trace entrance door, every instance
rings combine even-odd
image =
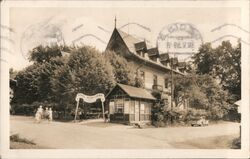
[[[135,122],[139,121],[139,101],[135,101]]]

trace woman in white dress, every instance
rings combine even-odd
[[[49,116],[49,121],[52,121],[53,119],[53,113],[52,108],[49,108],[48,114]]]
[[[39,107],[35,115],[36,122],[40,123],[41,121],[42,116],[43,112],[43,110],[42,106],[39,106]]]

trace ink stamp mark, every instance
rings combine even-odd
[[[97,28],[107,33],[111,33],[112,32],[108,30],[103,27],[99,26],[97,26]]]
[[[225,35],[223,36],[222,36],[210,42],[210,43],[214,43],[219,41],[223,41],[223,39],[230,38],[230,37],[233,38],[240,40],[241,42],[247,45],[250,45],[250,43],[243,40],[239,37],[234,35]]]
[[[87,37],[93,37],[104,44],[106,44],[108,43],[97,36],[93,34],[85,34],[81,36],[72,41],[73,45],[74,44],[82,39],[86,38]]]
[[[247,29],[244,29],[238,25],[234,24],[225,23],[225,24],[219,26],[212,29],[211,32],[217,31],[222,29],[228,26],[232,26],[237,28],[244,32],[249,34],[249,31],[245,30]]]
[[[54,24],[50,23],[50,20],[46,20],[46,21],[39,23],[31,25],[24,31],[21,37],[20,48],[20,50],[22,54],[25,59],[28,59],[29,55],[29,51],[35,47],[39,46],[40,45],[48,46],[53,45],[55,44],[60,46],[65,45],[64,37],[59,25]]]
[[[127,23],[120,27],[118,28],[121,29],[129,25],[136,25],[140,27],[140,28],[144,28],[142,29],[149,31],[147,32],[151,32],[151,29],[150,28],[143,25],[135,22],[130,22],[132,23]]]
[[[72,29],[72,32],[74,32],[79,29],[83,27],[85,25],[81,24],[77,26]]]
[[[7,27],[9,26],[3,25],[1,23],[0,27],[4,29],[8,29],[7,30],[14,33],[15,32],[13,28]]]
[[[242,39],[241,35],[237,36],[239,35],[225,34],[227,35],[224,35],[215,39],[215,40],[210,41],[210,43],[215,43],[219,41],[222,41],[228,38],[233,38],[238,40],[244,44],[249,45],[250,45],[249,41],[246,41]],[[219,26],[212,29],[211,32],[220,31],[218,30],[227,29],[225,28],[231,26],[231,27],[239,29],[239,30],[244,32],[246,36],[247,35],[248,35],[248,37],[250,32],[248,30],[244,29],[238,25],[234,24],[225,23],[225,24]]]
[[[158,35],[157,40],[157,42],[158,48],[161,53],[178,54],[188,56],[192,56],[192,54],[196,52],[201,44],[203,43],[203,39],[201,34],[199,30],[193,25],[189,23],[173,23],[163,27],[163,28]]]

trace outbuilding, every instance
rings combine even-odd
[[[110,116],[110,122],[119,123],[129,124],[136,123],[150,123],[151,121],[151,110],[153,105],[156,100],[156,99],[148,90],[141,88],[139,88],[122,84],[118,84],[107,94],[106,98],[107,106]]]

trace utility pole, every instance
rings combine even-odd
[[[173,73],[174,59],[175,55],[174,53],[174,57],[170,58],[171,68],[171,112],[173,110],[173,106],[174,94],[174,84]],[[171,115],[171,124],[173,124],[173,118]]]
[[[171,67],[171,110],[173,110],[173,58],[170,59]]]

